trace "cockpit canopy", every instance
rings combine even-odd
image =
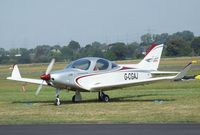
[[[71,68],[76,69],[87,71],[101,71],[114,69],[118,67],[118,65],[108,60],[102,58],[92,57],[88,57],[86,58],[82,58],[77,60],[70,63],[66,68],[67,69]]]
[[[88,70],[91,64],[91,62],[90,61],[86,59],[81,59],[83,60],[78,60],[73,63],[71,67],[72,68],[84,70]]]

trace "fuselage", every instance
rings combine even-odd
[[[152,77],[151,73],[146,70],[141,70],[133,67],[133,65],[128,66],[118,65],[108,60],[100,58],[94,57],[88,57],[80,59],[79,59],[70,63],[65,69],[58,71],[52,72],[51,75],[51,85],[54,87],[59,87],[62,89],[76,90],[78,89],[82,91],[95,91],[111,89],[118,87],[124,87],[124,85],[126,85],[140,82]]]

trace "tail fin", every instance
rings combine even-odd
[[[148,50],[145,57],[144,58],[140,63],[138,63],[137,67],[141,69],[150,70],[157,70],[159,65],[162,52],[164,44],[163,46],[163,44],[157,45],[153,44]]]

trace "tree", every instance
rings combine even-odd
[[[196,55],[200,55],[200,37],[195,37],[191,44],[191,46],[193,51]]]
[[[62,61],[63,57],[62,56],[61,49],[62,49],[60,45],[53,45],[55,46],[51,47],[50,56],[51,57],[56,59],[56,61]]]
[[[20,54],[20,52],[18,48],[13,48],[9,50],[9,59],[7,63],[18,63],[19,58]]]
[[[62,47],[59,45],[54,45],[52,48],[52,49],[61,50]]]
[[[104,45],[96,41],[94,42],[90,45],[94,48],[102,49],[104,46]]]
[[[131,58],[136,58],[137,53],[136,52],[136,51],[139,46],[140,45],[136,42],[132,42],[134,43],[127,44],[127,47],[126,45],[127,49],[126,58],[133,59]]]
[[[6,52],[4,48],[0,48],[0,57],[7,55],[6,54]]]
[[[24,63],[22,64],[26,63],[30,63],[31,62],[30,53],[26,48],[22,48],[18,49],[20,50],[21,57],[20,55],[18,62],[20,63]]]
[[[92,48],[92,45],[90,44],[86,45],[85,47],[81,48],[79,54],[80,52],[80,57],[91,57],[92,56],[91,52]]]
[[[46,45],[41,45],[31,49],[21,48],[19,49],[13,48],[8,51],[0,47],[0,63],[19,63],[42,62],[49,62],[52,58],[56,58],[57,61],[63,61],[64,59],[70,61],[82,57],[100,57],[107,58],[113,60],[122,60],[126,59],[139,58],[143,57],[143,53],[147,48],[147,47],[153,43],[160,44],[165,44],[163,54],[167,56],[183,56],[200,55],[200,37],[195,37],[193,32],[185,30],[186,31],[178,32],[170,35],[167,33],[157,34],[153,34],[148,33],[141,36],[141,43],[137,43],[137,42],[125,44],[120,42],[114,43],[107,45],[96,41],[89,44],[82,48],[77,41],[72,40],[65,46],[56,45],[52,46]]]
[[[12,58],[13,57],[21,52],[19,50],[18,48],[13,48],[9,50],[9,54]]]
[[[102,47],[102,45],[101,44],[97,42],[93,42],[92,45],[89,44],[82,48],[81,49],[79,53],[80,54],[79,57],[104,57],[104,54],[102,50],[103,50]]]
[[[4,48],[0,48],[0,64],[4,64],[8,62],[9,60],[9,59],[6,55],[7,53],[5,49]]]
[[[187,31],[181,31],[183,32],[178,32],[173,34],[172,36],[175,37],[180,37],[184,39],[186,41],[192,41],[194,39],[194,35],[193,32]]]
[[[70,41],[70,42],[67,47],[68,47],[69,50],[72,51],[72,56],[71,54],[70,60],[73,60],[78,58],[79,56],[79,52],[80,48],[81,48],[79,43],[75,41],[71,40],[73,41]]]
[[[191,50],[190,43],[184,40],[183,38],[175,36],[176,37],[171,38],[168,43],[167,46],[166,51],[166,55],[169,56],[190,56],[191,54]]]
[[[153,38],[151,34],[149,33],[142,35],[141,38],[141,44],[139,45],[143,46],[147,46],[153,43]]]
[[[62,55],[64,59],[69,61],[73,60],[73,53],[72,49],[71,49],[67,46],[63,46],[61,50]]]
[[[154,34],[153,37],[153,42],[157,44],[166,44],[169,39],[169,37],[168,33],[163,33],[161,34]]]
[[[52,58],[50,56],[51,47],[48,45],[40,45],[42,46],[37,46],[34,50],[35,55],[33,61],[34,62],[49,62]]]
[[[95,57],[105,57],[103,51],[104,53],[105,47],[107,45],[103,44],[100,43],[96,41],[94,42],[93,42],[91,46],[91,50],[89,51],[91,51],[91,55]]]
[[[70,40],[69,46],[68,44],[69,49],[73,50],[73,52],[77,52],[80,48],[80,44],[77,42],[72,40],[71,42]]]
[[[119,43],[114,43],[109,45],[110,47],[110,48],[107,52],[106,57],[111,59],[112,60],[122,60],[126,59],[126,55],[127,51],[126,46],[124,43],[118,42]]]

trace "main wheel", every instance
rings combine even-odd
[[[105,102],[109,102],[109,98],[110,99],[108,95],[103,95],[102,101],[103,100]]]
[[[60,99],[58,98],[56,98],[55,103],[55,105],[59,106],[61,103],[60,104]]]

